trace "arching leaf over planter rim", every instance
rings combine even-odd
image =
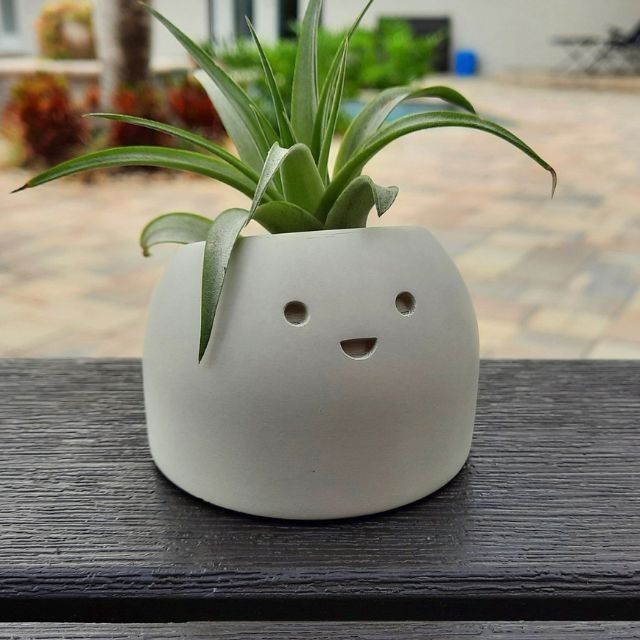
[[[211,225],[213,221],[201,215],[183,212],[173,212],[155,218],[144,227],[139,240],[145,258],[150,255],[149,249],[155,245],[165,243],[187,244],[206,240]]]
[[[366,227],[366,221],[371,210],[375,205],[378,216],[382,216],[393,204],[399,191],[398,187],[382,187],[378,185],[368,176],[359,176],[351,182],[338,198],[329,212],[325,224],[325,229],[356,228]]]
[[[213,220],[202,215],[184,212],[172,212],[160,216],[154,219],[145,226],[140,237],[140,245],[146,258],[150,255],[149,249],[154,245],[168,243],[185,244],[202,241],[206,241],[209,230]],[[319,221],[308,212],[290,202],[282,201],[274,201],[258,206],[252,218],[272,234],[317,231],[323,228]]]
[[[298,38],[298,46],[294,70],[291,105],[291,120],[296,139],[308,146],[312,146],[314,125],[318,106],[317,49],[317,34],[322,8],[322,0],[310,0],[304,15]]]
[[[236,242],[241,231],[251,218],[251,214],[248,210],[232,208],[223,212],[214,219],[207,235],[203,258],[200,339],[198,360],[201,361],[203,357],[210,340],[215,315],[222,290],[229,260]]]

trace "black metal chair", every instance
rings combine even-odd
[[[574,35],[558,36],[553,39],[551,43],[564,47],[567,51],[567,56],[561,68],[564,72],[576,70],[586,73],[629,71],[633,73],[640,73],[640,21],[634,28],[627,33],[619,29],[611,29],[607,38],[603,39],[596,36],[586,36]]]

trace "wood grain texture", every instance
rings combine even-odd
[[[25,623],[0,625],[0,640],[179,640],[381,640],[462,640],[490,638],[494,640],[578,640],[637,640],[640,636],[640,624],[625,622],[585,622],[581,623],[537,622],[457,622],[340,623],[331,622],[319,623],[210,623],[201,622],[180,624],[135,624],[117,625],[111,624]]]
[[[209,506],[174,487],[155,470],[146,447],[140,363],[134,360],[0,360],[0,620],[73,620],[172,621],[206,619],[477,619],[640,619],[640,362],[484,361],[476,428],[470,461],[460,475],[434,496],[390,513],[345,521],[297,523],[256,518]]]

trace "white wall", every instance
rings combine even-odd
[[[376,0],[363,24],[374,25],[380,15],[401,16],[449,16],[452,24],[452,48],[473,48],[478,54],[483,72],[497,73],[514,69],[548,68],[558,63],[563,54],[548,42],[556,34],[606,34],[607,27],[615,25],[628,30],[640,21],[640,0]],[[325,0],[324,24],[331,28],[341,27],[353,20],[363,3],[359,0]]]
[[[473,48],[478,52],[483,72],[497,73],[514,69],[549,68],[558,62],[563,53],[548,42],[553,35],[564,33],[588,33],[605,34],[608,27],[614,25],[628,29],[640,20],[640,0],[375,0],[364,24],[375,25],[380,15],[399,16],[450,16],[452,23],[452,48]],[[208,38],[207,0],[155,0],[156,7],[198,42]],[[364,4],[364,0],[325,0],[323,23],[330,28],[340,28],[349,25]],[[254,19],[259,35],[271,42],[277,35],[277,0],[254,0]],[[36,53],[33,24],[43,0],[17,0],[19,19],[23,29],[27,52]],[[153,30],[153,51],[155,56],[184,58],[182,48],[161,25],[155,23]],[[215,0],[214,23],[218,39],[227,40],[233,34],[232,0]],[[299,0],[299,9],[303,10],[309,0]]]
[[[154,7],[197,42],[202,42],[209,38],[209,31],[207,5],[206,0],[154,0]],[[152,56],[157,57],[183,59],[185,55],[182,47],[168,31],[153,18],[152,45]]]
[[[40,12],[41,0],[16,0],[15,5],[16,11],[17,25],[20,33],[17,41],[11,38],[11,42],[4,43],[0,43],[0,51],[6,53],[16,53],[33,52],[37,50],[37,46],[35,30],[35,22]]]
[[[190,36],[198,42],[206,40],[209,36],[207,0],[155,0],[155,7],[162,13]],[[253,17],[254,26],[260,38],[265,42],[272,42],[276,40],[278,35],[278,0],[254,0]],[[234,21],[233,0],[214,0],[214,13],[213,17],[214,33],[217,41],[223,43],[234,38]],[[182,55],[182,48],[167,32],[161,25],[155,24],[153,33],[154,43],[153,47],[154,55],[165,57],[177,57]]]

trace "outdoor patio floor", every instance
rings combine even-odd
[[[560,183],[554,200],[550,199],[550,179],[543,169],[502,141],[475,131],[449,129],[419,133],[396,142],[369,165],[368,172],[377,182],[402,188],[396,204],[377,225],[425,225],[453,255],[471,291],[479,321],[483,357],[600,358],[640,358],[640,94],[533,88],[475,80],[465,82],[453,81],[483,112],[510,127],[558,169]],[[6,169],[0,175],[0,356],[136,356],[141,354],[145,308],[153,286],[174,248],[161,248],[144,260],[136,244],[140,229],[152,216],[171,211],[192,211],[212,216],[230,206],[245,205],[245,200],[227,188],[204,179],[140,174],[104,178],[89,184],[75,178],[9,196],[8,192],[25,182],[26,172]]]

